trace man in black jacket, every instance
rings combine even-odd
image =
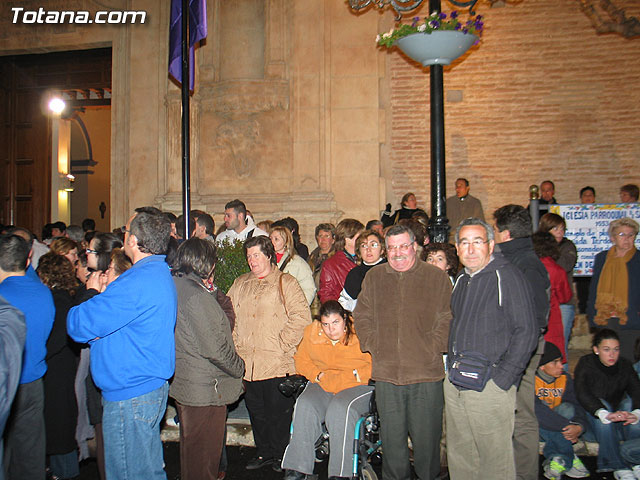
[[[23,314],[17,309],[8,304],[3,297],[0,297],[0,480],[4,480],[3,455],[3,434],[5,425],[8,418],[14,397],[18,387],[21,371],[23,351],[26,335],[26,326]]]
[[[476,217],[462,220],[456,234],[456,245],[460,259],[465,268],[456,279],[451,302],[453,320],[450,329],[447,364],[449,378],[444,383],[447,430],[447,453],[451,478],[470,480],[478,479],[513,480],[515,472],[512,438],[515,420],[516,390],[526,366],[538,342],[538,328],[535,317],[531,289],[520,270],[498,253],[494,253],[494,235],[490,226]],[[491,366],[485,374],[479,374],[465,365],[468,357],[476,358]],[[474,379],[478,379],[478,384],[473,385]]]
[[[534,386],[535,372],[544,348],[544,334],[548,322],[550,283],[547,271],[533,250],[531,237],[533,229],[530,214],[524,207],[517,205],[506,205],[494,211],[496,242],[501,253],[524,274],[533,292],[536,317],[539,329],[539,341],[537,351],[532,355],[518,389],[516,400],[516,415],[513,441],[517,480],[538,480],[538,424],[534,409],[535,391]]]

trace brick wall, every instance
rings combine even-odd
[[[485,17],[485,33],[481,43],[452,65],[444,68],[447,196],[454,195],[453,183],[458,176],[469,178],[473,195],[480,198],[487,213],[506,203],[528,204],[528,185],[549,178],[556,183],[556,199],[561,203],[579,203],[578,190],[585,185],[594,185],[599,202],[617,202],[619,187],[626,182],[640,183],[640,38],[629,40],[616,35],[597,35],[576,1],[526,0],[518,4],[494,9],[481,2],[476,10]],[[429,129],[429,72],[394,50],[388,53],[381,50],[381,85],[381,103],[385,108],[386,137],[381,160],[386,167],[387,199],[396,205],[404,192],[415,191],[422,206],[430,206]],[[628,7],[627,15],[640,15],[640,6],[630,0],[616,0],[619,6]],[[380,19],[380,32],[389,28],[389,19]],[[443,0],[443,11],[451,7]]]

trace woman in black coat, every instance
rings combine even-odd
[[[41,280],[52,291],[56,313],[53,327],[47,343],[47,371],[44,377],[46,446],[46,451],[49,458],[49,466],[53,478],[73,478],[79,474],[77,447],[75,436],[78,412],[74,385],[79,355],[79,346],[67,335],[66,320],[69,309],[75,305],[72,295],[77,285],[74,267],[66,257],[50,252],[40,258],[37,272]]]

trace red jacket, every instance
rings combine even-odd
[[[347,256],[343,250],[335,253],[332,257],[328,258],[323,264],[320,276],[320,281],[318,295],[322,303],[331,300],[338,300],[344,285],[346,277],[349,271],[355,267],[356,263]]]
[[[551,285],[550,308],[547,334],[544,335],[545,340],[551,342],[559,348],[562,354],[562,361],[566,361],[564,332],[560,308],[560,304],[569,302],[572,296],[572,291],[567,278],[566,272],[550,257],[542,257],[541,260],[548,272]]]

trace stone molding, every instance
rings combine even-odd
[[[224,81],[202,86],[200,93],[204,103],[211,105],[211,109],[219,114],[240,113],[258,113],[276,109],[288,110],[290,101],[289,96],[290,89],[289,82],[285,80],[270,79],[272,80],[244,80]]]

